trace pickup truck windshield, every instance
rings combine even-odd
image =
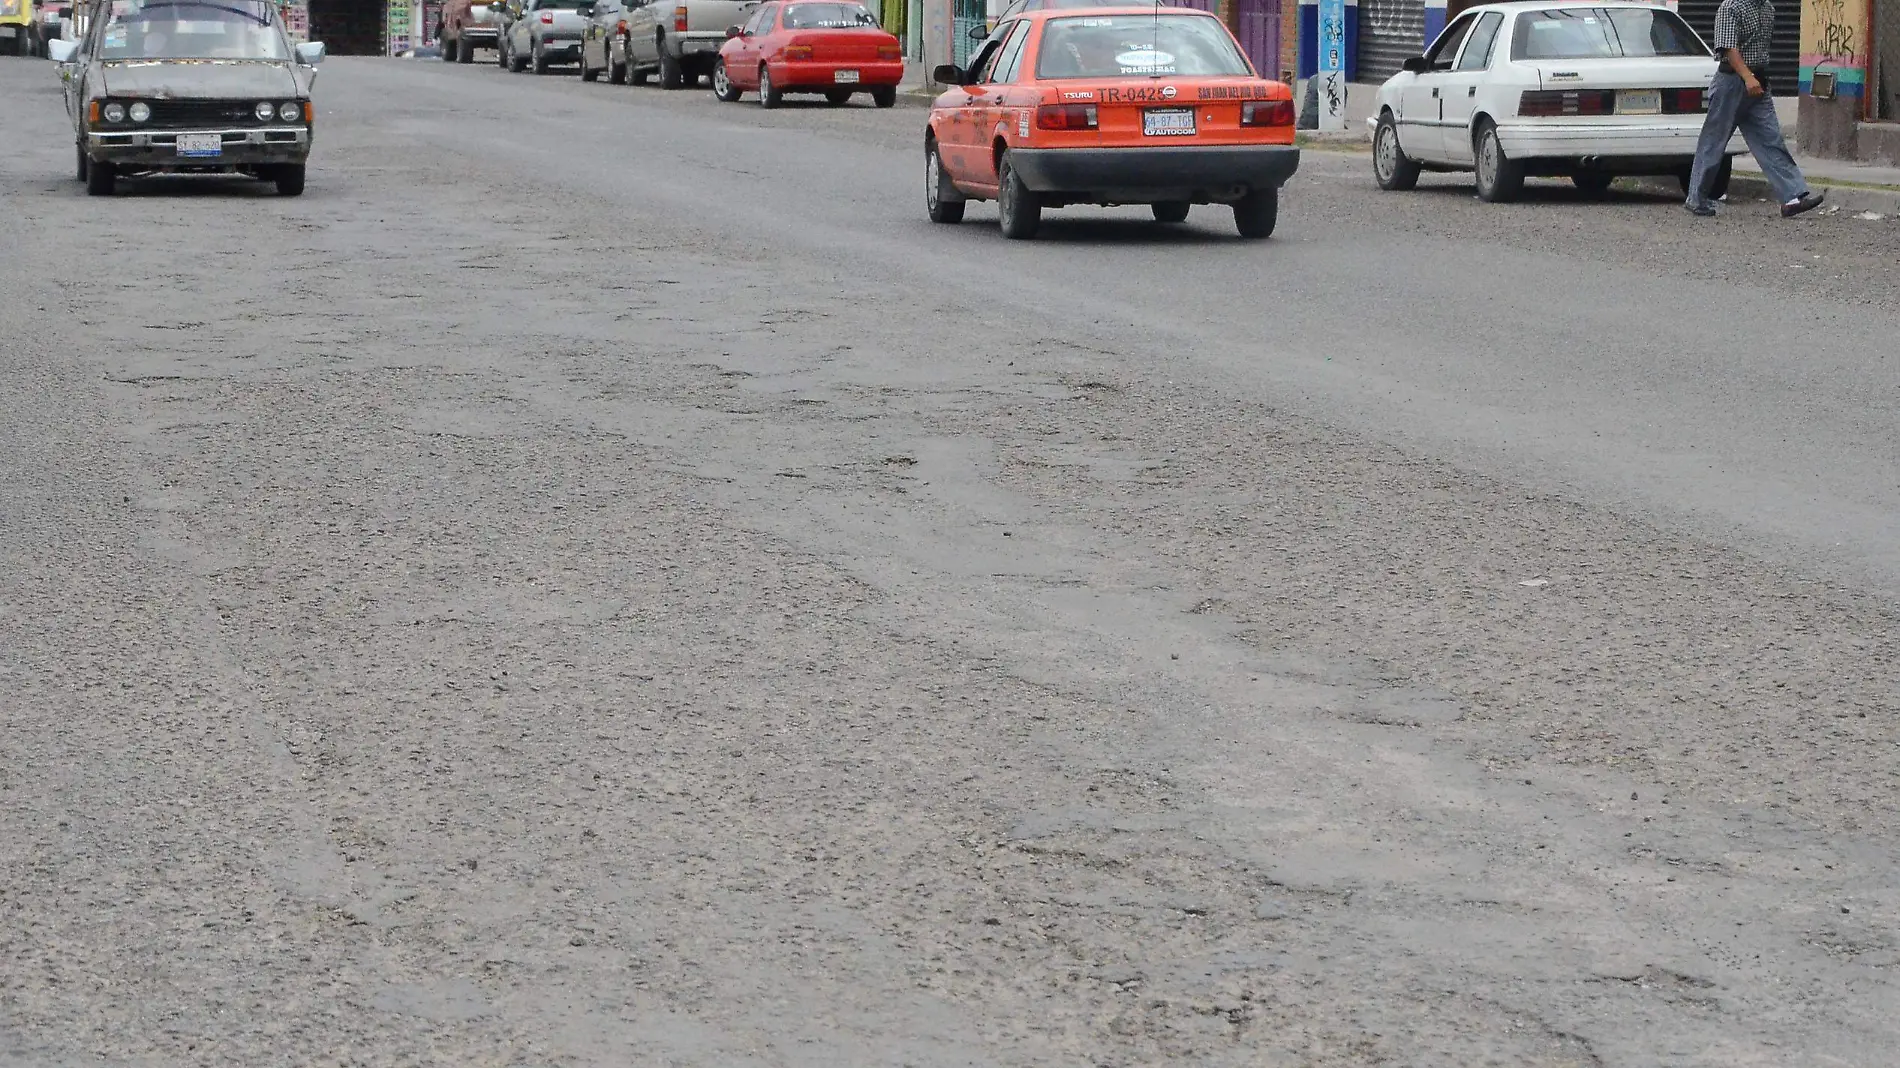
[[[1708,56],[1708,50],[1677,14],[1660,8],[1652,10],[1591,8],[1575,7],[1523,13],[1517,17],[1511,54],[1514,60],[1550,60]]]
[[[1219,20],[1204,14],[1170,14],[1159,8],[1156,15],[1071,16],[1052,19],[1045,24],[1037,67],[1038,77],[1048,79],[1165,76],[1252,76],[1252,70]]]
[[[782,26],[786,29],[808,29],[876,27],[877,21],[865,7],[852,3],[802,3],[788,6],[783,16]]]
[[[130,0],[116,0],[100,38],[101,57],[108,60],[147,59],[226,59],[287,60],[290,54],[288,43],[276,20],[275,6],[258,0],[151,0],[141,3]]]

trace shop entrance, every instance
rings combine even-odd
[[[328,53],[334,55],[383,55],[385,51],[385,0],[309,0],[309,39],[324,42]]]

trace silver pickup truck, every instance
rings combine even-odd
[[[628,72],[633,84],[644,84],[651,72],[657,71],[663,88],[676,90],[711,74],[729,27],[743,23],[758,0],[647,0],[627,3],[626,20],[628,27],[626,44]]]
[[[545,74],[551,64],[570,64],[579,62],[581,41],[588,22],[580,9],[591,6],[586,0],[510,0],[503,10],[498,61],[503,68],[518,73],[531,67],[536,74]]]

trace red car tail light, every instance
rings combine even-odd
[[[783,50],[783,56],[786,60],[799,61],[811,61],[814,57],[813,47],[809,45],[790,45]]]
[[[688,6],[680,5],[674,8],[674,31],[683,33],[689,31]]]
[[[1079,130],[1096,129],[1099,125],[1096,105],[1071,104],[1067,105],[1043,105],[1038,108],[1036,124],[1039,129],[1052,130]]]
[[[901,46],[894,44],[880,46],[878,50],[878,58],[883,61],[894,61],[903,59]]]
[[[539,20],[543,25],[551,25],[555,21],[552,12],[544,12],[540,13]]]
[[[1244,127],[1292,126],[1295,120],[1294,108],[1291,99],[1277,101],[1248,101],[1243,104],[1240,124]]]
[[[1663,91],[1664,112],[1674,114],[1694,114],[1707,112],[1703,89],[1696,88],[1682,88]]]
[[[625,20],[621,20],[617,23],[616,30],[616,34],[621,35],[625,35],[628,30],[628,25]]]
[[[1551,117],[1573,115],[1600,115],[1613,113],[1613,92],[1600,90],[1548,91],[1526,91],[1521,94],[1518,115],[1528,117]]]

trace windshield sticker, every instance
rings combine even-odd
[[[1175,56],[1170,53],[1152,49],[1137,49],[1118,54],[1115,58],[1123,74],[1170,74],[1175,72]]]

